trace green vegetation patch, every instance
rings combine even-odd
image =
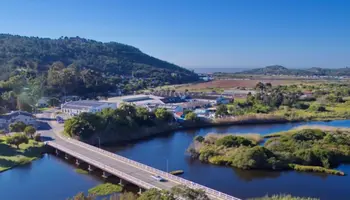
[[[88,171],[87,171],[83,169],[78,168],[74,170],[76,171],[75,172],[82,174],[88,174]]]
[[[89,194],[100,196],[108,195],[111,194],[115,193],[120,192],[123,190],[123,187],[119,185],[117,185],[110,183],[105,183],[97,186],[88,190]]]
[[[249,199],[252,200],[319,200],[318,198],[304,197],[296,197],[289,195],[279,194],[281,195],[264,196],[266,197],[255,198]]]
[[[16,143],[16,145],[10,145],[5,141],[9,141],[8,138],[13,136],[5,136],[0,138],[0,172],[4,171],[16,166],[26,164],[40,157],[44,151],[44,147],[43,143],[28,139],[27,143]],[[15,146],[18,144],[18,148]]]
[[[258,169],[281,170],[286,170],[293,169],[298,171],[313,172],[319,172],[337,175],[345,175],[343,172],[331,169],[345,163],[350,163],[350,129],[329,127],[302,127],[293,130],[267,135],[268,140],[261,146],[252,138],[233,135],[227,135],[209,134],[204,137],[196,137],[188,150],[192,156],[204,162],[220,165],[226,165],[243,169]]]

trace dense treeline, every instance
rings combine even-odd
[[[104,43],[77,37],[72,38],[64,37],[57,39],[53,39],[33,37],[26,37],[4,34],[0,34],[0,89],[1,97],[0,99],[1,111],[6,110],[22,109],[30,111],[38,99],[42,96],[52,96],[59,97],[67,95],[77,95],[88,98],[93,98],[99,95],[105,96],[110,92],[121,92],[125,94],[149,87],[153,87],[168,84],[174,84],[190,82],[198,80],[198,76],[193,72],[170,63],[154,58],[143,53],[138,49],[134,47],[114,42]]]
[[[334,170],[327,170],[341,164],[350,162],[350,137],[349,130],[329,129],[323,130],[312,128],[304,128],[271,135],[269,139],[261,146],[253,140],[243,136],[227,135],[217,135],[214,137],[211,135],[204,137],[199,137],[195,138],[194,143],[190,146],[189,151],[193,157],[200,159],[201,161],[224,165],[245,169],[271,169],[275,170],[288,169],[311,171],[318,171],[340,175],[344,174]],[[303,168],[302,166],[309,166]]]
[[[350,68],[348,67],[336,69],[332,69],[320,68],[315,67],[307,69],[289,69],[285,67],[278,65],[272,65],[274,66],[269,66],[262,68],[253,69],[235,73],[236,74],[257,75],[283,75],[304,76],[350,76]]]
[[[33,37],[27,37],[4,34],[0,34],[0,65],[2,80],[6,79],[16,70],[33,70],[36,72],[48,71],[49,67],[55,62],[60,61],[66,66],[74,66],[83,69],[89,69],[107,76],[120,75],[126,75],[144,78],[152,78],[166,82],[173,83],[187,82],[192,81],[198,77],[195,74],[185,69],[173,64],[152,57],[145,54],[135,47],[114,42],[104,43],[77,37],[67,38],[69,37],[62,37],[58,39],[54,39]]]
[[[265,83],[258,82],[255,87],[256,92],[253,96],[250,92],[245,100],[239,100],[229,105],[221,105],[217,107],[216,116],[225,116],[230,115],[237,116],[249,114],[263,113],[267,114],[268,113],[276,115],[282,115],[286,118],[292,120],[305,120],[314,119],[318,117],[323,118],[346,118],[350,117],[348,96],[350,96],[350,85],[347,83],[308,85],[304,84],[284,86],[277,86],[273,87],[270,83]]]
[[[133,133],[138,134],[140,138],[146,132],[146,128],[155,128],[160,130],[162,126],[167,126],[169,122],[173,120],[173,117],[171,113],[164,109],[158,109],[154,112],[149,111],[143,107],[137,107],[127,104],[122,104],[118,109],[103,109],[102,111],[95,114],[91,113],[83,113],[66,121],[64,125],[64,130],[65,134],[74,137],[87,141],[93,136],[99,135],[101,140],[108,140],[109,137],[114,138],[119,138],[119,140],[128,140]]]
[[[209,198],[205,193],[203,190],[197,189],[192,189],[185,186],[179,185],[179,186],[172,187],[170,191],[163,190],[159,190],[154,188],[148,190],[144,192],[139,196],[133,193],[129,192],[125,192],[119,195],[112,195],[107,199],[112,200],[174,200],[178,199],[193,200],[209,200]],[[79,193],[72,198],[68,198],[68,200],[96,200],[95,196],[94,196],[90,194],[86,196],[84,193]]]

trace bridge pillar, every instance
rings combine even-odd
[[[92,172],[93,170],[94,172],[95,167],[91,165],[88,165],[88,171]]]
[[[124,186],[123,180],[121,178],[118,184],[122,186]]]
[[[58,156],[60,152],[59,151],[58,149],[55,149],[55,153],[57,157]]]
[[[79,166],[80,164],[80,162],[77,158],[75,164]]]
[[[111,174],[110,174],[107,172],[103,171],[102,177],[104,178],[108,178]]]
[[[142,188],[140,186],[139,189],[138,194],[141,195],[142,193]]]
[[[65,154],[65,159],[68,160],[69,159],[69,155],[67,154]]]

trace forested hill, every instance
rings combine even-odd
[[[319,68],[313,67],[315,68],[301,69],[289,69],[285,67],[279,65],[275,65],[273,66],[269,66],[262,68],[253,69],[235,73],[237,74],[241,74],[260,75],[285,75],[306,76],[350,76],[350,68],[346,67],[347,68],[328,69],[324,68]]]
[[[77,37],[62,37],[58,39],[53,39],[33,37],[27,37],[5,34],[0,34],[0,80],[6,80],[16,70],[33,70],[39,72],[47,72],[54,62],[63,62],[64,67],[73,67],[83,70],[89,69],[104,76],[110,76],[121,75],[132,76],[138,78],[147,78],[156,80],[162,83],[181,83],[194,81],[198,79],[196,74],[188,70],[145,54],[135,47],[114,42],[104,43],[92,40],[85,39]]]

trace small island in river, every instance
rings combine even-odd
[[[204,137],[200,136],[196,137],[191,145],[188,149],[192,157],[197,158],[202,161],[218,165],[224,165],[244,169],[287,170],[292,170],[312,172],[319,172],[344,176],[343,172],[332,169],[343,163],[348,163],[350,160],[350,129],[344,128],[306,126],[287,131],[271,134],[263,137],[256,134],[239,135],[229,134],[209,134]],[[263,144],[264,139],[268,139]]]

